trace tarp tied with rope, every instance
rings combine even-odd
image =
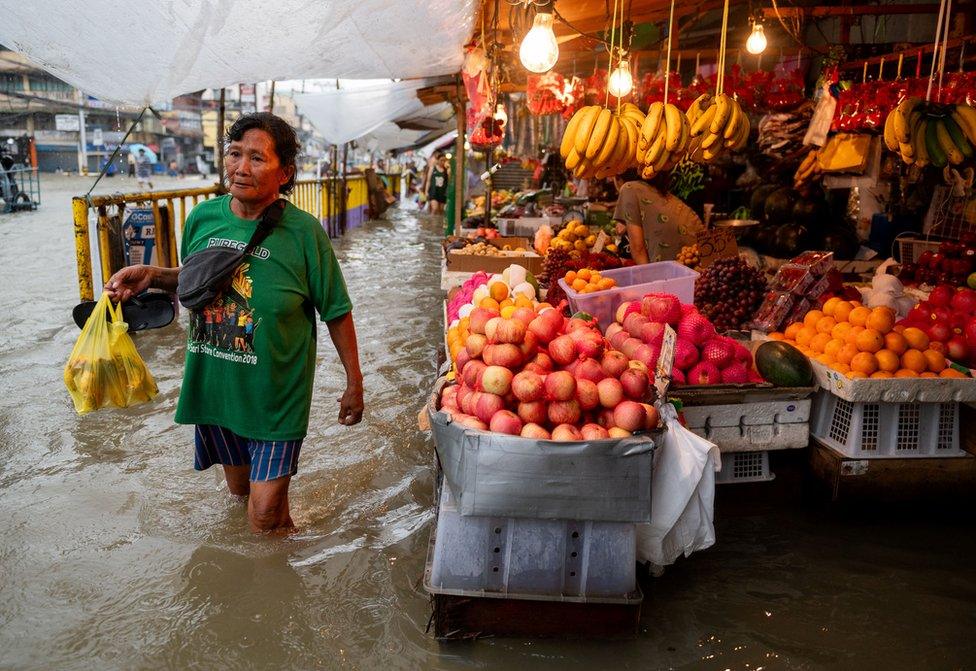
[[[46,0],[39,2],[0,0],[0,44],[25,54],[44,69],[86,93],[106,101],[142,105],[165,101],[182,94],[245,82],[310,78],[411,78],[451,74],[460,70],[463,54],[462,46],[472,33],[476,0],[391,1],[387,0],[336,0],[310,3],[305,0],[147,0]]]

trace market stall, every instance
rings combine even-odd
[[[547,5],[499,14],[488,8],[462,73],[469,99],[468,138],[486,193],[468,200],[462,228],[444,243],[445,367],[428,409],[444,479],[425,586],[435,597],[436,634],[469,635],[474,621],[487,632],[556,634],[530,626],[531,613],[566,614],[559,633],[568,634],[589,604],[604,611],[618,633],[634,624],[633,559],[661,567],[715,542],[711,526],[714,484],[770,481],[769,451],[811,449],[813,473],[865,472],[871,460],[947,461],[947,472],[974,472],[963,436],[976,388],[976,201],[972,191],[976,141],[975,79],[968,71],[966,21],[952,23],[946,2],[933,20],[930,46],[859,59],[852,48],[794,49],[767,60],[731,61],[730,26],[748,20],[750,54],[764,51],[763,11],[747,17],[726,3],[698,12],[718,25],[712,64],[672,47],[685,12],[660,2],[629,9],[663,28],[656,69],[636,73],[641,53],[623,8],[615,3],[600,28],[563,41],[590,40],[590,53],[574,48],[571,62],[559,59],[556,39],[531,51],[533,30],[551,31],[554,13],[565,37],[586,20]],[[630,487],[649,476],[649,506],[634,514]],[[678,527],[692,543],[676,548],[663,540]],[[631,187],[641,189],[634,222],[626,207]],[[595,490],[611,509],[582,505]],[[562,496],[532,500],[556,481]],[[513,35],[523,41],[519,55],[504,43]],[[518,543],[553,551],[538,557]],[[582,57],[593,74],[578,75]],[[557,505],[566,495],[576,506]]]

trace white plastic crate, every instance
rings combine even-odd
[[[636,537],[634,525],[623,523],[461,516],[447,486],[442,486],[429,581],[431,588],[440,593],[532,594],[553,597],[623,597],[634,592],[636,585]]]
[[[941,244],[941,240],[936,240],[924,239],[906,236],[896,238],[895,243],[898,249],[898,257],[901,263],[915,263],[921,254],[925,251],[936,252]]]
[[[722,468],[716,475],[716,484],[748,483],[755,482],[764,482],[773,480],[776,476],[769,470],[768,451],[755,451],[753,452],[735,452],[722,455]]]
[[[686,406],[682,410],[688,429],[716,444],[722,452],[749,452],[759,450],[805,448],[809,441],[809,422],[811,403],[809,399],[796,400],[740,403],[727,405]]]
[[[959,457],[967,455],[959,449],[959,404],[953,401],[928,403],[920,402],[893,403],[881,402],[851,402],[821,389],[815,400],[811,433],[818,441],[851,458],[906,458]]]
[[[572,310],[586,312],[598,320],[601,328],[605,330],[614,320],[615,312],[618,306],[625,301],[639,300],[649,293],[670,293],[678,297],[682,303],[690,304],[694,302],[695,283],[699,273],[675,261],[664,261],[648,264],[605,270],[600,273],[602,277],[615,279],[616,287],[607,290],[584,294],[577,293],[570,288],[563,279],[557,280],[567,296]]]

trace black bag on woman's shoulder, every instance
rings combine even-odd
[[[265,209],[254,232],[246,246],[241,249],[230,247],[211,247],[195,252],[186,258],[179,271],[177,292],[180,303],[189,310],[198,310],[204,308],[230,287],[236,270],[246,258],[271,232],[280,220],[287,202],[283,199],[279,199]]]

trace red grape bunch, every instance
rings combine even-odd
[[[702,271],[696,283],[695,304],[704,315],[714,324],[717,331],[744,330],[762,303],[767,284],[764,272],[750,266],[740,257],[718,259],[710,266]]]

